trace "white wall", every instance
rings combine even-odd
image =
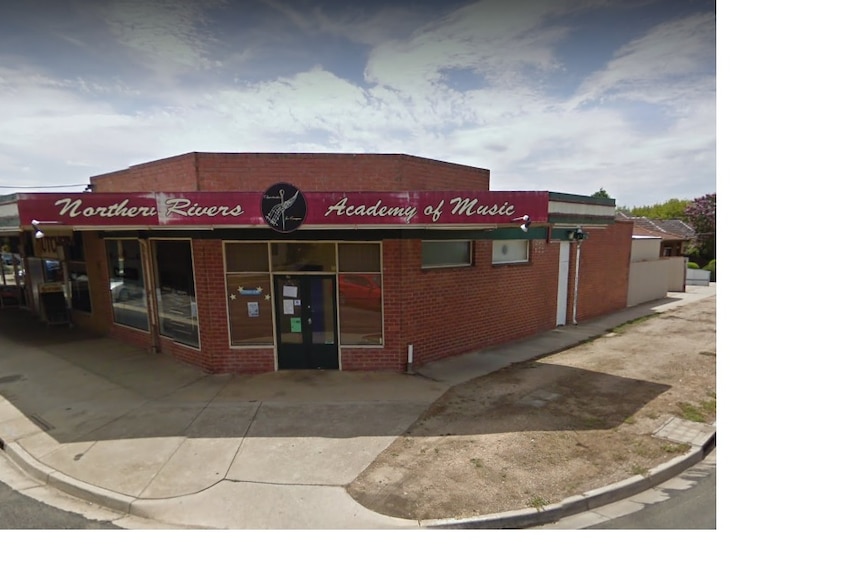
[[[664,259],[668,261],[667,268],[668,275],[667,280],[667,291],[672,292],[685,292],[687,266],[688,258],[681,256],[677,256]]]
[[[632,241],[631,262],[651,261],[660,259],[660,255],[661,239],[656,237],[642,236],[634,236]]]
[[[668,258],[658,260],[634,262],[630,263],[630,269],[627,304],[629,306],[637,305],[644,302],[656,300],[666,297],[668,290],[668,269],[670,262]]]

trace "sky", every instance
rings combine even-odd
[[[448,0],[428,1],[160,0],[34,0],[3,3],[0,9],[0,192],[81,191],[90,177],[186,152],[302,152],[403,153],[489,169],[493,190],[542,190],[589,195],[603,188],[622,207],[646,206],[674,199],[693,199],[716,191],[716,5],[714,0]]]

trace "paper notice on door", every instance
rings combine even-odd
[[[247,302],[248,316],[252,318],[259,317],[260,313],[259,306],[259,302]]]
[[[294,300],[290,299],[283,299],[283,315],[294,315]]]
[[[302,329],[301,318],[293,317],[290,322],[290,329],[292,333],[301,333]]]
[[[298,286],[284,285],[283,288],[283,297],[288,298],[296,298],[298,295]]]

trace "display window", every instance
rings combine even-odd
[[[121,325],[149,332],[148,312],[142,260],[140,247],[138,239],[107,239],[106,244],[106,252],[110,268],[109,279],[109,284],[114,322]]]
[[[273,345],[272,307],[273,303],[271,277],[269,271],[269,256],[266,243],[238,242],[226,242],[225,247],[225,258],[227,301],[230,339],[231,346]]]
[[[156,291],[158,306],[159,327],[161,335],[190,346],[200,348],[199,327],[191,242],[187,240],[152,240],[155,264]]]
[[[340,339],[342,345],[352,346],[371,345],[383,345],[382,281],[380,243],[340,243],[338,247],[338,283],[339,297]]]

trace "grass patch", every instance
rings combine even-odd
[[[529,506],[534,508],[538,511],[541,511],[550,503],[541,496],[533,496],[528,502]]]
[[[484,466],[482,460],[478,458],[471,458],[470,461],[476,468],[481,468]]]
[[[685,420],[696,422],[705,422],[705,417],[703,413],[699,408],[699,407],[687,402],[678,402],[677,405],[681,415]]]
[[[690,448],[689,445],[671,442],[665,442],[660,445],[663,452],[674,454],[678,454],[687,452]]]
[[[700,401],[697,405],[685,402],[680,402],[676,404],[679,409],[682,417],[687,420],[702,423],[715,418],[717,406],[716,395],[715,391],[710,391],[708,395],[708,399]]]
[[[630,472],[634,475],[640,475],[646,478],[649,474],[649,469],[643,466],[639,465],[633,465]]]

